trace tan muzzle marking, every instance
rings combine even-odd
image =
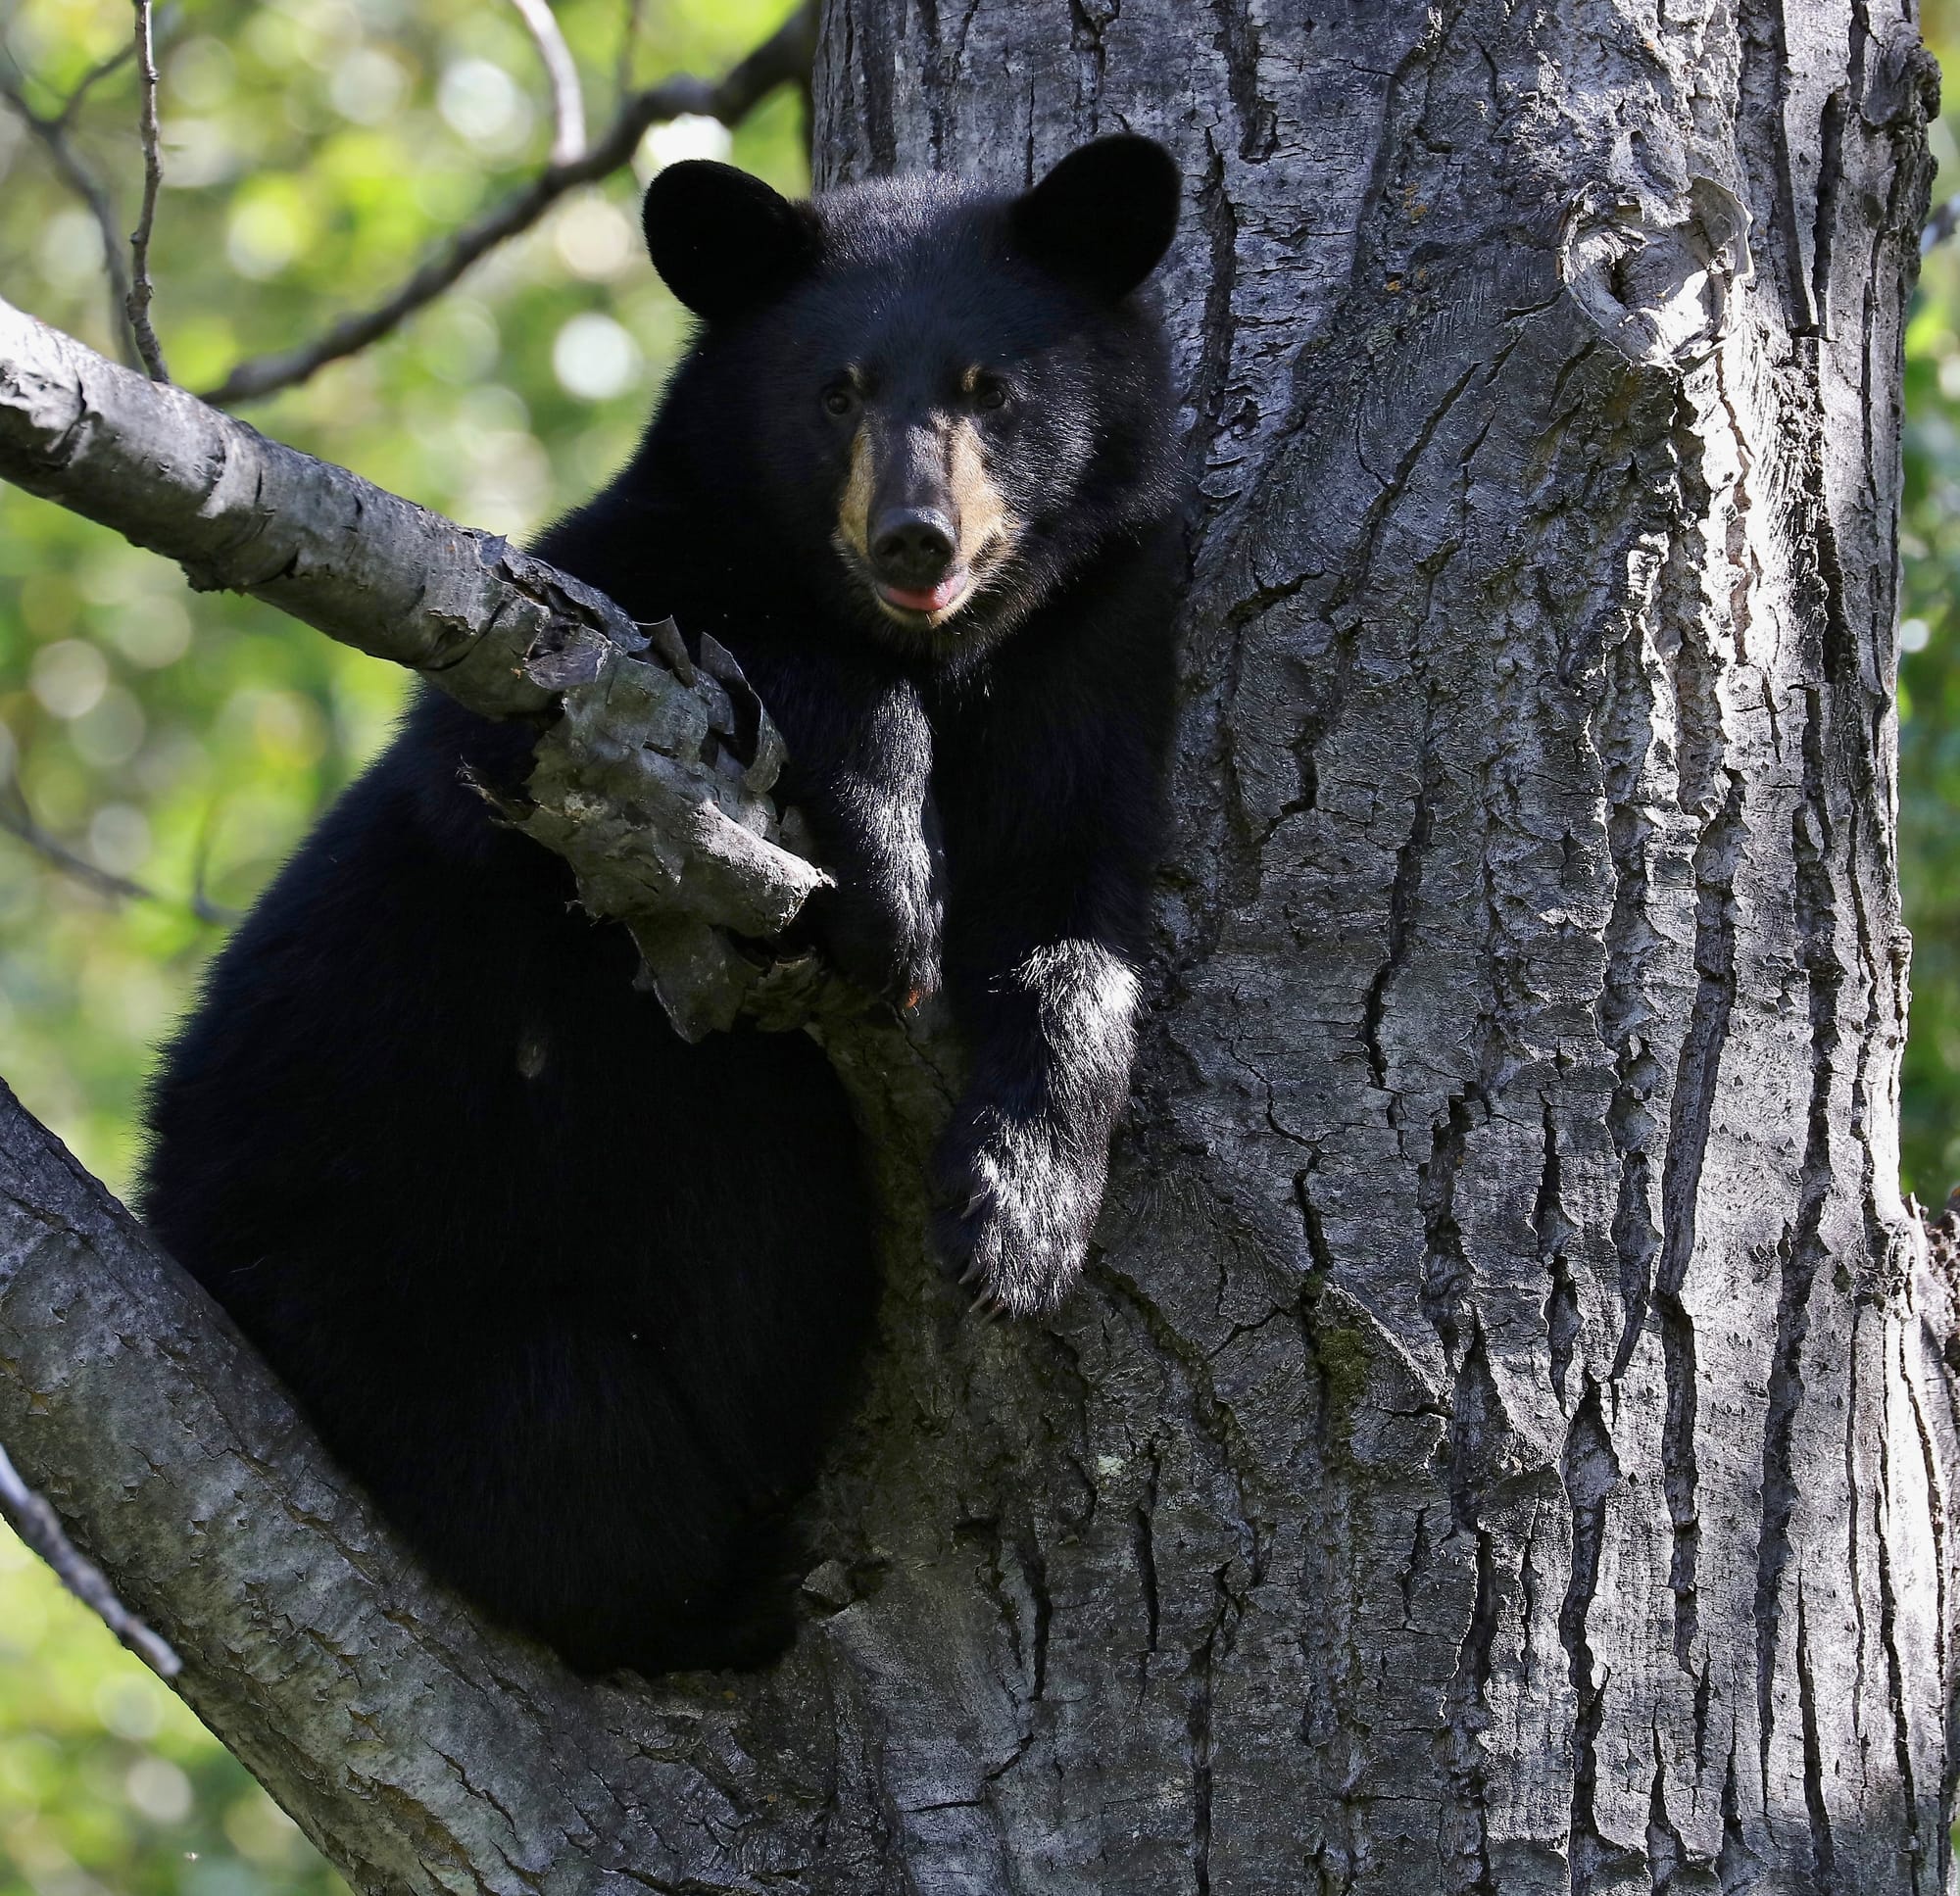
[[[997,541],[1010,537],[1016,523],[989,471],[983,441],[970,416],[946,416],[934,420],[931,459],[944,471],[945,493],[919,497],[941,507],[956,523],[956,566],[968,567]],[[852,437],[847,478],[839,500],[836,531],[841,544],[868,565],[871,516],[879,483],[881,452],[890,446],[867,418]]]
[[[838,532],[845,544],[859,559],[868,561],[869,515],[875,485],[875,469],[866,426],[861,423],[852,438],[848,478],[839,504]]]
[[[987,467],[984,447],[972,419],[962,416],[955,419],[947,430],[948,473],[958,527],[956,561],[961,567],[970,565],[994,540],[1006,535],[1012,523],[1006,506]]]

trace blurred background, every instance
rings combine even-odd
[[[1960,0],[1932,0],[1924,9],[1924,34],[1948,74],[1941,116],[1933,127],[1935,238],[1926,256],[1906,341],[1905,516],[1901,526],[1904,584],[1901,609],[1899,702],[1901,877],[1907,922],[1914,939],[1911,1015],[1903,1077],[1902,1167],[1906,1188],[1936,1211],[1960,1180],[1960,234],[1953,229],[1960,210]]]
[[[318,807],[385,739],[406,679],[248,601],[187,593],[177,569],[55,508],[0,485],[0,1076],[120,1195],[132,1181],[135,1107],[147,1062],[231,915],[248,904]],[[481,0],[189,0],[158,14],[166,175],[154,251],[157,324],[174,380],[206,390],[241,361],[312,339],[331,316],[384,298],[428,245],[537,170],[552,140],[548,90],[516,7]],[[522,537],[605,481],[628,450],[683,332],[679,312],[646,267],[636,220],[639,183],[679,156],[727,156],[791,191],[807,186],[802,101],[784,88],[735,131],[685,119],[648,134],[634,170],[573,195],[385,342],[243,413],[263,429],[472,524]],[[302,1837],[200,1725],[0,1528],[0,1896],[266,1896],[344,1888]],[[1960,617],[1948,610],[1960,588],[1960,235],[1931,250],[1907,341],[1907,497],[1900,750],[1902,874],[1916,947],[1903,1127],[1906,1186],[1936,1206],[1960,1172]],[[98,223],[21,115],[0,100],[0,295],[113,354]],[[713,78],[781,24],[787,0],[559,0],[554,9],[580,66],[595,134],[621,91],[681,71]],[[129,33],[125,0],[0,0],[0,86],[46,119]],[[96,82],[60,136],[71,157],[111,195],[115,228],[132,225],[141,171],[128,66]],[[1935,0],[1926,32],[1942,59],[1960,48],[1960,0]],[[1943,192],[1960,190],[1952,119],[1934,130]]]

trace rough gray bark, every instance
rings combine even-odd
[[[877,1122],[892,1215],[890,1289],[873,1387],[818,1501],[806,1634],[772,1677],[591,1687],[478,1629],[411,1570],[206,1305],[16,1112],[0,1121],[0,1436],[185,1662],[186,1692],[364,1888],[921,1892],[1946,1889],[1954,1590],[1947,1499],[1960,1429],[1944,1361],[1949,1294],[1896,1191],[1895,1097],[1905,961],[1890,837],[1898,326],[1924,199],[1931,67],[1897,6],[1389,5],[1305,11],[1174,0],[831,0],[816,83],[825,181],[932,164],[1011,181],[1118,123],[1167,138],[1192,178],[1191,219],[1167,282],[1203,498],[1195,519],[1177,848],[1164,879],[1158,1000],[1088,1288],[1047,1328],[976,1327],[922,1254],[915,1183],[932,1074],[838,1047],[860,1083],[908,1076]]]
[[[1205,503],[1195,545],[1176,862],[1164,894],[1165,982],[1092,1296],[975,1400],[956,1508],[918,1482],[887,1527],[959,1597],[958,1511],[985,1524],[1004,1624],[966,1664],[996,1671],[990,1774],[923,1774],[934,1804],[970,1799],[969,1835],[919,1818],[913,1864],[963,1865],[974,1888],[1929,1889],[1947,1882],[1951,1400],[1925,1326],[1941,1294],[1896,1191],[1895,1094],[1906,952],[1893,885],[1892,716],[1899,319],[1924,203],[1932,66],[1899,5],[1264,7],[836,0],[820,71],[826,181],[928,164],[1020,179],[1077,137],[1120,125],[1168,137],[1193,177],[1193,220],[1169,287]]]

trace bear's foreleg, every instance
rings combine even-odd
[[[963,1283],[1019,1316],[1056,1306],[1080,1273],[1105,1185],[1110,1127],[1127,1093],[1141,985],[1127,958],[1105,943],[1076,935],[1036,946],[969,1000],[974,1058],[971,1085],[940,1145],[934,1182],[941,1204],[935,1234],[942,1255]]]
[[[931,798],[932,731],[914,687],[903,679],[864,681],[806,668],[754,668],[791,754],[779,796],[801,810],[812,833],[816,858],[837,883],[810,899],[805,924],[836,966],[858,985],[905,1006],[940,988],[944,870],[938,819]]]

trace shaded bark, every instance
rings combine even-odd
[[[1019,182],[1090,132],[1125,125],[1170,141],[1191,178],[1190,222],[1166,281],[1197,469],[1175,853],[1163,876],[1155,1008],[1087,1287],[1046,1327],[976,1327],[924,1256],[916,1178],[939,1091],[931,1068],[837,1046],[878,1110],[891,1277],[872,1389],[810,1512],[809,1623],[772,1677],[590,1686],[479,1629],[411,1569],[202,1299],[13,1112],[0,1127],[0,1436],[128,1598],[183,1654],[185,1692],[364,1888],[697,1891],[1941,1890],[1951,1883],[1950,1292],[1894,1183],[1904,972],[1891,829],[1899,323],[1925,200],[1932,73],[1908,15],[1883,5],[1408,9],[1366,0],[1324,14],[1175,0],[831,0],[815,79],[824,181],[930,165]]]

